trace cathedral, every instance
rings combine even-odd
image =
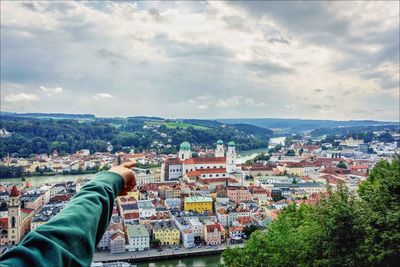
[[[195,176],[206,179],[215,178],[226,178],[236,170],[236,158],[237,156],[234,141],[229,142],[227,148],[224,146],[224,142],[222,140],[218,140],[216,146],[214,157],[192,157],[191,148],[189,142],[183,142],[180,146],[178,157],[174,158],[167,158],[162,165],[161,170],[162,179],[166,181],[171,180],[176,180],[184,176]]]

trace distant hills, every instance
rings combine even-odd
[[[58,119],[96,119],[95,115],[91,114],[75,114],[55,113],[21,113],[9,112],[5,112],[1,111],[0,114],[1,117],[13,117],[28,118],[47,119],[51,119],[49,118]]]
[[[345,127],[346,128],[357,128],[374,127],[374,130],[381,126],[389,125],[394,126],[399,125],[399,122],[386,121],[364,120],[350,120],[346,121],[330,120],[293,119],[267,118],[237,118],[208,120],[204,119],[181,119],[171,120],[153,116],[131,116],[124,118],[98,118],[92,114],[77,114],[55,113],[27,113],[1,112],[0,115],[3,118],[8,117],[17,119],[22,118],[49,119],[68,119],[89,120],[93,120],[97,119],[109,121],[110,120],[126,120],[148,122],[176,122],[203,127],[214,128],[223,125],[227,125],[255,134],[265,134],[272,135],[269,131],[266,132],[262,129],[271,129],[276,135],[313,131],[320,129],[325,131],[329,129]],[[166,124],[170,126],[174,124]]]
[[[324,128],[351,127],[375,126],[392,125],[399,124],[395,122],[385,121],[363,120],[353,120],[345,121],[329,120],[289,119],[265,118],[257,118],[253,119],[249,118],[240,118],[238,119],[217,119],[217,121],[228,124],[248,124],[264,128],[271,129],[276,133],[293,133],[297,132],[310,131],[315,129]]]

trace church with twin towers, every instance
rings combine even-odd
[[[199,178],[206,179],[227,178],[231,174],[236,172],[236,161],[237,155],[234,141],[230,141],[226,147],[222,140],[217,140],[214,157],[193,157],[190,144],[186,141],[181,143],[178,154],[178,157],[171,157],[166,159],[161,166],[161,178],[166,181],[173,180],[177,180],[183,177],[193,177],[195,176]]]

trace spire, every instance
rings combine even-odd
[[[9,197],[16,197],[20,195],[19,191],[18,190],[15,185],[14,185],[11,190]]]

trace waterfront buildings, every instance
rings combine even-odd
[[[160,222],[156,222],[153,228],[153,237],[156,239],[160,240],[160,244],[163,245],[176,245],[180,243],[180,232],[178,228],[176,227],[172,221],[164,221]]]
[[[217,245],[221,244],[222,240],[223,240],[222,236],[224,236],[225,232],[225,231],[222,225],[218,223],[214,224],[204,225],[204,240],[207,245]]]

